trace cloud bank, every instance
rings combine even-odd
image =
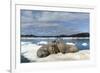
[[[57,35],[64,34],[68,35],[76,33],[85,32],[89,32],[89,13],[75,12],[68,12],[52,11],[47,11],[31,10],[21,10],[21,33],[23,34],[27,34],[42,35],[46,35],[44,36],[48,35],[46,36],[51,35]]]

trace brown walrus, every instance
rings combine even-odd
[[[41,46],[37,52],[37,56],[40,57],[45,57],[51,54],[55,54],[59,52],[60,52],[56,44],[54,42],[50,43],[52,42],[48,43],[47,45],[43,45],[42,48]]]
[[[60,52],[64,54],[65,53],[73,53],[78,51],[79,49],[74,45],[65,44],[63,39],[59,39],[57,42],[57,45]]]
[[[51,41],[53,42],[48,43],[48,48],[47,48],[50,54],[55,54],[59,52],[60,52],[58,48],[58,46],[57,46],[55,41]]]
[[[58,39],[60,40],[55,40],[51,42],[50,41],[47,45],[43,45],[42,48],[41,46],[37,52],[37,56],[41,58],[44,57],[45,57],[51,54],[56,54],[60,52],[64,54],[67,53],[73,53],[78,51],[78,49],[75,45],[71,45],[65,44],[63,39]]]
[[[60,40],[56,40],[56,44],[58,48],[61,53],[66,53],[67,49],[66,50],[66,45],[62,39],[58,39]]]
[[[74,45],[66,45],[66,50],[67,48],[66,53],[73,53],[79,51],[79,49]]]
[[[47,45],[43,45],[43,46],[39,48],[37,52],[37,56],[41,58],[44,57],[45,57],[49,55],[50,55],[50,54],[47,48],[49,47]]]

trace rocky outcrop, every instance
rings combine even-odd
[[[55,40],[51,42],[50,41],[47,45],[43,45],[42,48],[41,46],[37,52],[37,56],[41,58],[44,57],[45,57],[51,54],[56,54],[60,52],[64,54],[67,53],[73,53],[78,51],[78,49],[75,45],[71,45],[65,44],[63,39],[58,39],[56,40]]]
[[[21,56],[21,63],[26,63],[31,61],[22,55]]]

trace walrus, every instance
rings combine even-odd
[[[58,46],[57,46],[55,41],[53,41],[48,44],[48,48],[47,48],[50,54],[58,54],[56,53],[60,52],[58,48]]]
[[[60,52],[64,54],[67,53],[73,53],[78,51],[79,50],[76,46],[76,45],[65,44],[63,39],[59,39],[55,41],[57,41],[57,46]]]
[[[47,55],[51,55],[50,54],[47,48],[49,47],[46,45],[44,45],[38,49],[37,52],[37,56],[41,58],[44,57],[49,56]]]
[[[67,51],[66,46],[66,45],[62,39],[60,39],[56,41],[56,44],[58,48],[61,53],[66,53],[66,49]]]
[[[65,44],[63,39],[57,39],[59,40],[55,40],[53,41],[48,43],[48,44],[42,46],[42,48],[41,46],[37,52],[37,56],[41,58],[44,57],[45,57],[51,54],[56,54],[60,52],[64,54],[67,53],[73,53],[78,51],[78,49],[75,45],[71,45]]]
[[[68,45],[67,43],[65,53],[73,53],[79,51],[79,49],[74,45]]]
[[[57,45],[53,42],[51,43],[46,44],[48,45],[43,45],[42,48],[41,46],[37,52],[37,56],[41,58],[44,57],[45,57],[51,54],[56,54],[61,51],[58,50],[58,49]]]

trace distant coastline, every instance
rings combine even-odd
[[[52,36],[54,35],[50,36],[40,36],[31,34],[29,35],[23,35],[22,33],[21,37],[44,37],[42,38],[46,37],[44,38],[53,37],[89,37],[90,36],[89,33],[80,33],[76,34],[68,35],[63,34],[65,35],[60,35]]]

